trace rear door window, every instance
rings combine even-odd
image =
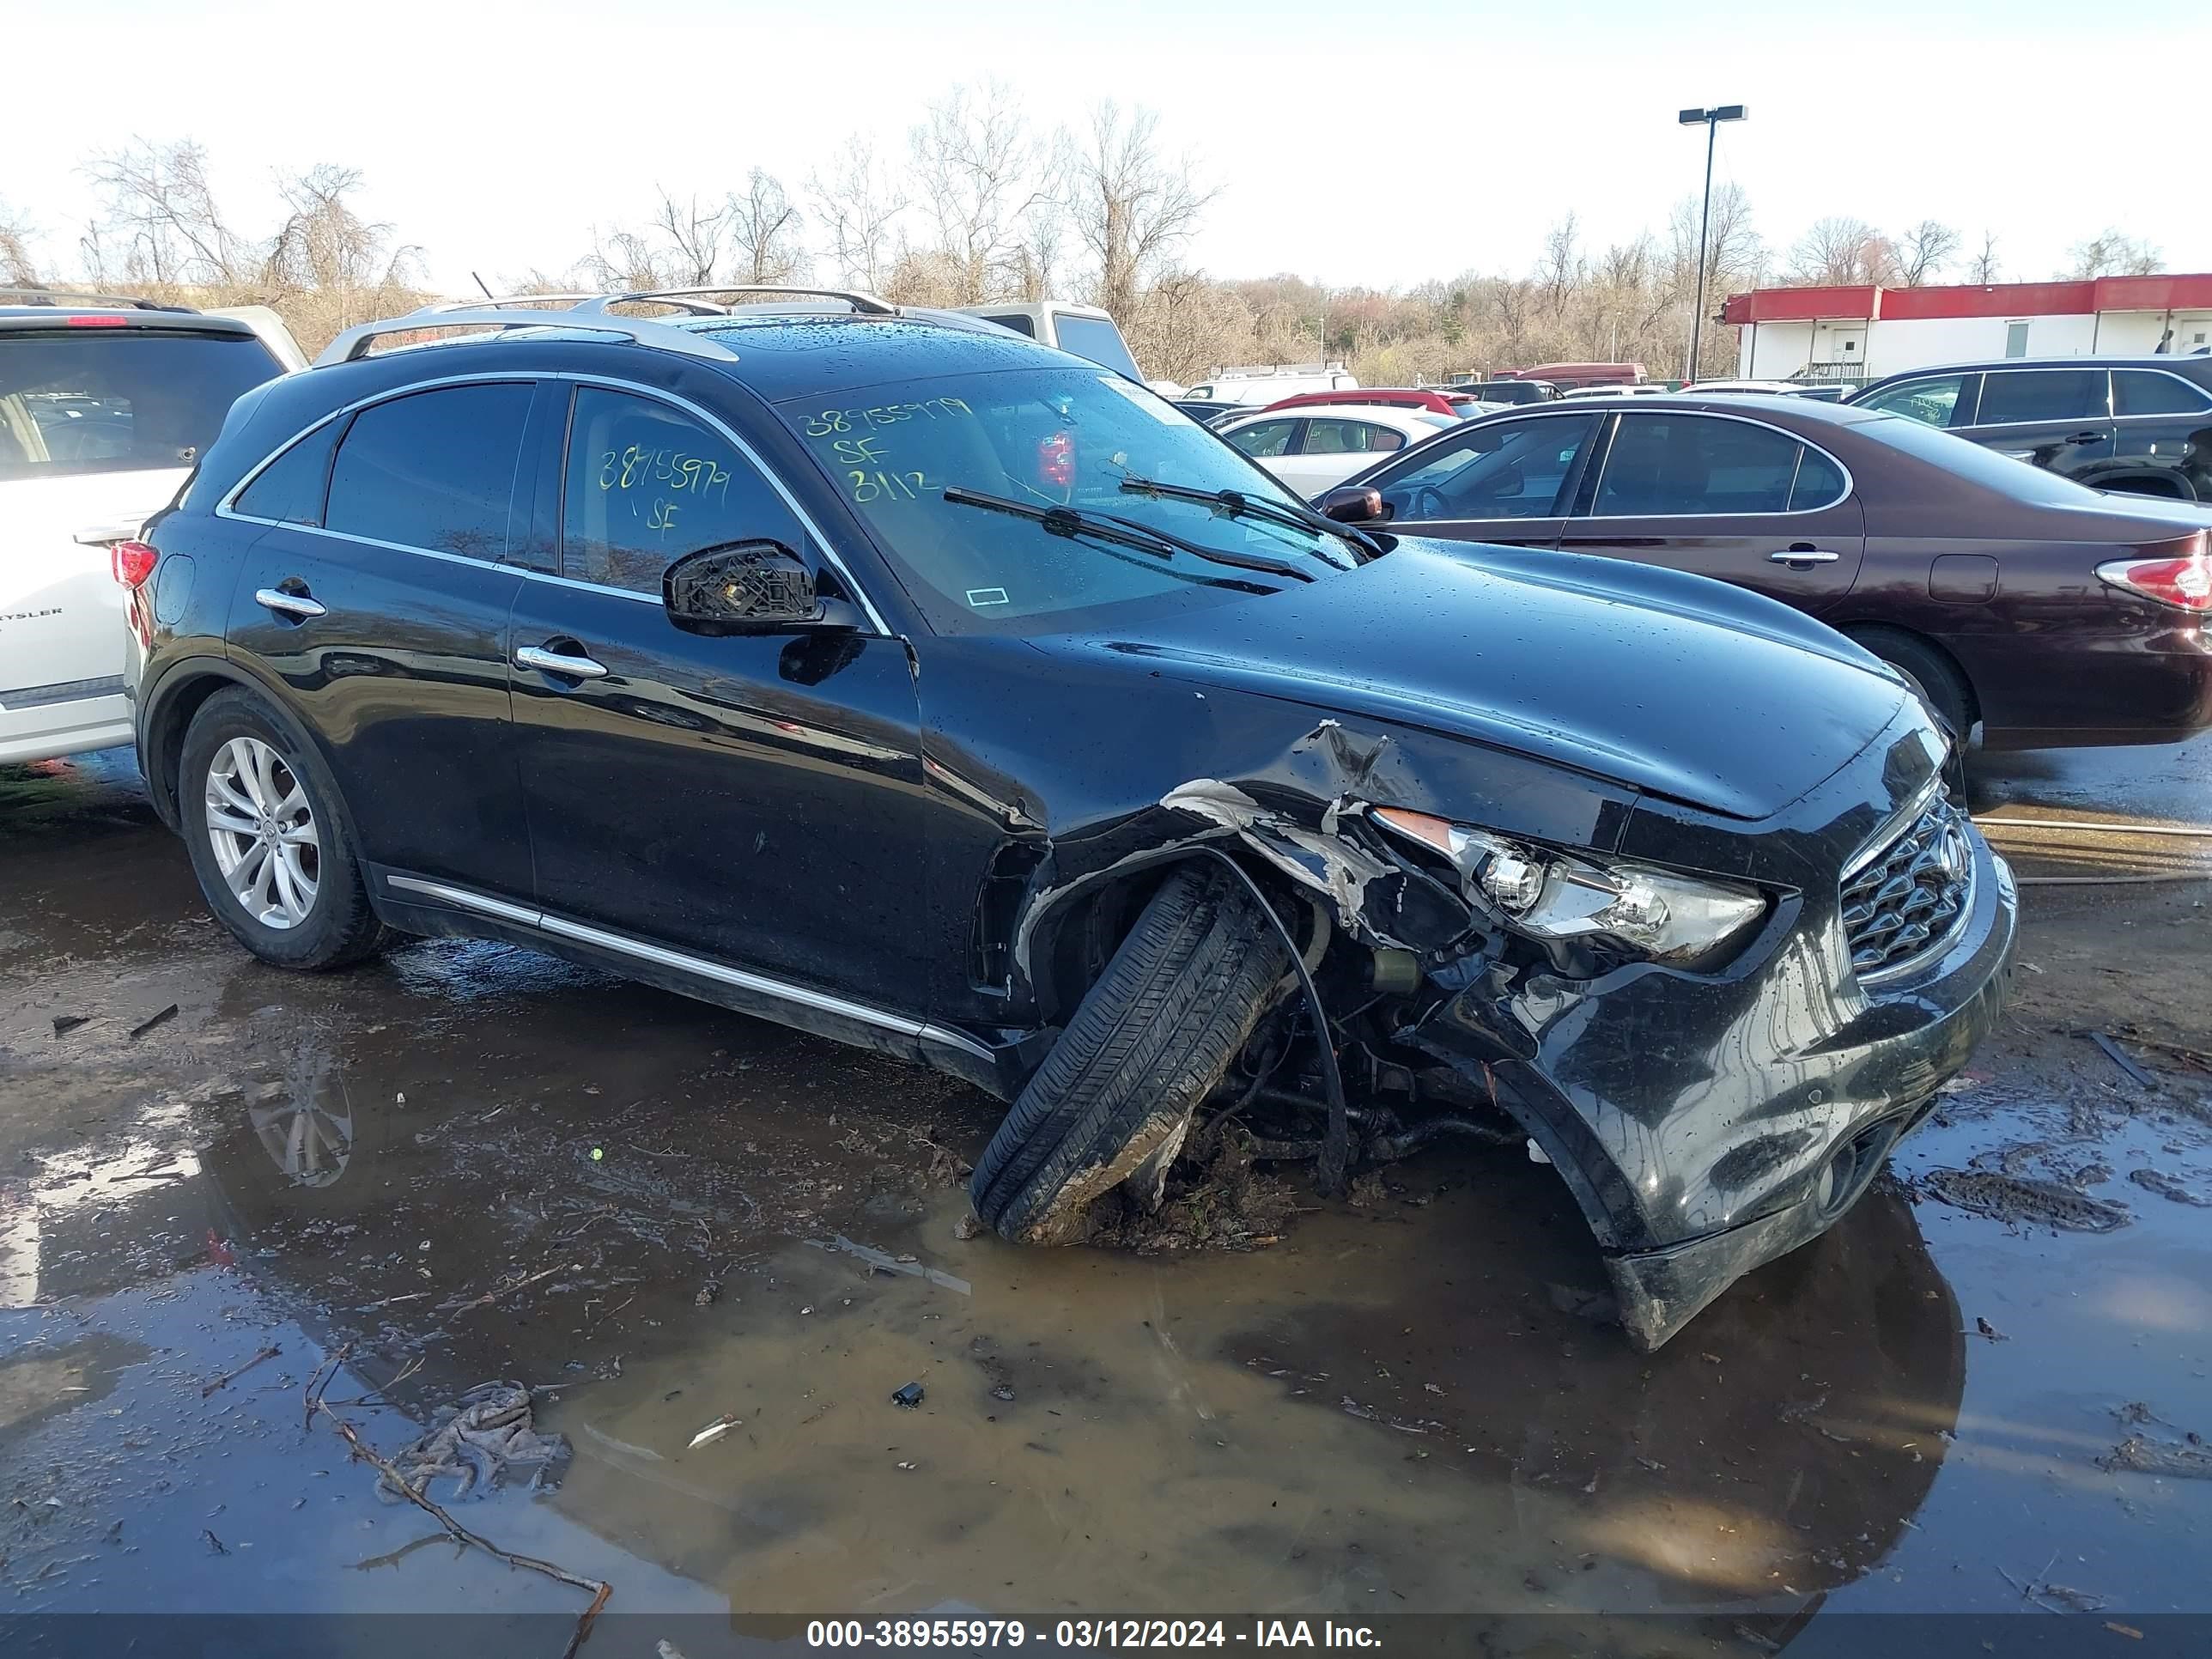
[[[668,565],[693,553],[738,542],[771,540],[803,551],[805,536],[795,514],[758,471],[723,435],[675,407],[633,394],[589,386],[578,387],[571,422],[563,495],[562,574],[572,580],[659,596]],[[870,488],[864,469],[855,492]]]
[[[1429,443],[1392,471],[1374,479],[1394,517],[1403,521],[1545,518],[1565,512],[1558,501],[1595,422],[1595,416],[1545,416],[1455,427],[1454,435]]]
[[[1132,380],[1140,380],[1139,371],[1120,331],[1112,320],[1060,313],[1054,314],[1054,330],[1059,348],[1121,374]]]
[[[1306,455],[1388,453],[1404,447],[1404,435],[1395,430],[1372,422],[1345,419],[1310,419],[1301,453]]]
[[[356,415],[339,446],[331,473],[325,526],[332,531],[393,544],[496,562],[505,552],[509,511],[533,389],[526,381],[453,386],[405,395],[367,408]]]
[[[1606,459],[1592,513],[1596,517],[1758,514],[1787,512],[1804,446],[1779,430],[1750,422],[1692,415],[1625,415]]]
[[[1972,418],[1972,398],[1961,396],[1973,375],[1945,375],[1916,379],[1885,388],[1856,401],[1857,406],[1904,416],[1929,426],[1941,428],[1966,423]]]
[[[2110,414],[2108,374],[2102,368],[1996,370],[1986,374],[1976,424],[1981,426],[2104,418]]]
[[[2117,370],[2113,372],[2114,413],[2119,416],[2136,416],[2198,413],[2212,406],[2212,394],[2171,373],[2161,371]]]
[[[215,440],[235,398],[280,373],[280,366],[264,345],[251,334],[191,334],[116,325],[70,328],[65,334],[0,334],[0,478],[190,467]]]

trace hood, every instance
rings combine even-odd
[[[1893,720],[1908,693],[1886,666],[1840,635],[1771,600],[1703,577],[1589,556],[1401,538],[1391,552],[1361,568],[1243,603],[1212,606],[1147,624],[1143,641],[1099,639],[1098,647],[1148,657],[1163,674],[1394,721],[1523,753],[1739,818],[1766,817],[1835,773]]]

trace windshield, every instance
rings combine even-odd
[[[240,394],[281,372],[267,348],[252,335],[197,335],[116,327],[74,329],[64,336],[0,334],[0,478],[190,467],[218,434],[232,403]]]
[[[1211,433],[1148,391],[1115,374],[1080,369],[1036,368],[939,377],[827,401],[818,397],[784,401],[776,410],[877,538],[933,626],[950,632],[1030,632],[1077,625],[1074,615],[1103,607],[1217,601],[1280,586],[1282,578],[1244,574],[1179,553],[1171,557],[1056,534],[1034,521],[944,500],[948,486],[1034,505],[1122,518],[1218,550],[1286,562],[1318,579],[1341,572],[1343,545],[1325,532],[1223,514],[1216,507],[1121,489],[1127,477],[1287,503],[1294,499]]]
[[[1139,369],[1119,330],[1110,319],[1059,313],[1054,319],[1057,343],[1061,349],[1117,371],[1133,380],[1141,380]]]

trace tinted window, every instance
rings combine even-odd
[[[2008,499],[2038,504],[2111,509],[2110,499],[2047,470],[2003,455],[1980,444],[1906,420],[1875,417],[1854,424],[1853,432],[1865,441],[1879,444],[1937,468],[1966,483],[1998,493]]]
[[[2151,371],[2118,370],[2113,373],[2115,413],[2123,416],[2135,416],[2198,412],[2212,405],[2212,394],[2168,373]]]
[[[1763,514],[1787,511],[1802,445],[1778,430],[1743,422],[1686,415],[1624,415],[1605,463],[1592,511],[1595,516]]]
[[[1547,416],[1457,428],[1452,435],[1431,442],[1401,465],[1404,468],[1374,480],[1395,519],[1417,520],[1547,517],[1554,514],[1556,501],[1594,423],[1590,417]]]
[[[1808,447],[1803,447],[1788,504],[1792,512],[1812,510],[1833,504],[1843,497],[1845,490],[1845,479],[1840,467],[1826,455]]]
[[[1404,447],[1404,435],[1394,430],[1371,422],[1339,419],[1310,419],[1301,453],[1307,455],[1387,453]]]
[[[1139,369],[1115,325],[1110,319],[1058,313],[1054,321],[1059,347],[1136,380],[1140,379]]]
[[[332,471],[325,524],[332,530],[406,545],[495,561],[503,556],[510,498],[532,391],[527,383],[501,383],[452,387],[405,396],[360,411],[340,444]]]
[[[804,551],[804,531],[783,500],[727,440],[679,410],[630,394],[589,386],[578,388],[571,425],[562,518],[562,574],[572,579],[659,595],[666,566],[688,554],[736,542],[767,539]],[[866,480],[872,471],[857,450],[841,459],[862,461],[859,474]]]
[[[315,526],[321,525],[332,451],[347,422],[335,418],[295,443],[266,467],[239,496],[233,510],[246,517]]]
[[[2108,413],[2107,374],[2104,369],[2007,370],[1986,374],[1976,425],[1989,425],[2051,420],[2101,418]]]
[[[987,316],[984,320],[1008,328],[1029,337],[1035,338],[1035,327],[1032,319],[1024,313],[1012,313]]]
[[[198,336],[117,327],[72,329],[65,338],[0,336],[0,478],[191,466],[216,438],[235,398],[279,373],[279,366],[264,344],[250,335]]]
[[[1951,375],[1919,379],[1894,385],[1854,401],[1857,406],[1904,416],[1929,426],[1945,427],[1958,423],[1955,417],[1967,375]]]
[[[1276,421],[1260,422],[1224,434],[1226,440],[1247,455],[1258,459],[1279,457],[1286,453],[1291,439],[1297,423],[1295,419],[1280,419]]]

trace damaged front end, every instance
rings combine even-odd
[[[1355,736],[1331,720],[1306,733],[1285,767],[1255,779],[1191,779],[1158,803],[1179,827],[1087,876],[1101,881],[1143,860],[1231,854],[1294,917],[1302,969],[1201,1110],[1201,1124],[1235,1118],[1262,1158],[1316,1157],[1325,1174],[1405,1154],[1441,1132],[1527,1141],[1564,1178],[1598,1243],[1632,1341],[1654,1349],[1745,1272],[1813,1238],[1847,1211],[1994,1018],[2015,921],[2010,873],[1968,827],[1909,903],[1943,889],[1942,927],[1882,974],[1856,969],[1844,873],[1938,808],[1942,753],[1914,713],[1820,787],[1769,819],[1745,823],[1550,769],[1526,791],[1505,788],[1481,817],[1449,808],[1422,732]],[[1066,890],[1039,893],[1032,926]]]

